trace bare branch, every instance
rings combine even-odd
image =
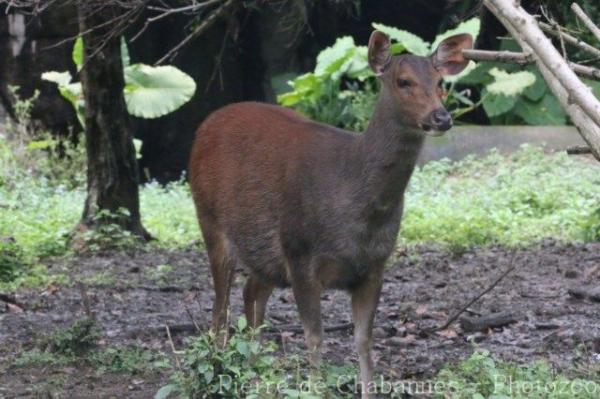
[[[576,15],[593,34],[600,42],[600,29],[591,19],[577,3],[573,3],[571,6],[572,10]]]
[[[463,50],[463,54],[465,58],[475,61],[513,63],[522,66],[536,62],[532,55],[520,52],[502,51],[470,50]],[[594,80],[600,81],[600,69],[595,68],[571,62],[568,62],[569,67],[576,73],[581,76]]]
[[[463,54],[465,58],[476,61],[495,62],[514,63],[522,66],[536,62],[531,55],[520,52],[502,51],[473,50],[463,50]]]
[[[562,39],[567,43],[579,48],[580,49],[596,56],[600,57],[600,50],[592,46],[586,42],[567,33],[560,31],[555,30],[552,26],[548,24],[543,22],[539,22],[539,25],[542,30],[557,38]]]
[[[225,3],[215,10],[208,16],[188,35],[177,45],[170,50],[160,59],[154,65],[158,65],[168,60],[173,58],[179,50],[185,46],[191,41],[209,28],[222,16],[226,14],[237,2],[237,0],[227,0]]]

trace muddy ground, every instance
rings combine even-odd
[[[506,360],[521,362],[545,359],[560,370],[569,370],[577,364],[591,364],[598,361],[600,349],[600,304],[597,298],[577,298],[567,292],[572,288],[591,289],[600,285],[600,244],[567,245],[548,242],[515,253],[516,269],[480,300],[470,307],[465,316],[488,315],[495,312],[510,311],[517,317],[518,322],[480,332],[464,332],[457,322],[445,331],[427,335],[420,333],[423,329],[441,324],[447,317],[491,283],[510,263],[512,251],[501,248],[481,249],[455,257],[434,248],[419,248],[408,251],[398,250],[386,272],[384,289],[376,320],[374,351],[379,371],[390,378],[426,378],[435,374],[443,364],[468,357],[476,347],[487,349],[493,354]],[[135,346],[170,353],[170,346],[164,332],[164,324],[171,326],[175,345],[181,345],[193,334],[191,317],[205,330],[210,323],[212,286],[205,253],[191,249],[176,252],[157,251],[65,259],[52,261],[52,270],[68,273],[73,281],[84,281],[85,290],[77,286],[53,286],[37,290],[22,290],[13,298],[17,305],[0,302],[0,398],[27,397],[102,398],[150,398],[167,380],[167,374],[159,371],[138,375],[101,373],[87,365],[16,367],[12,362],[35,345],[40,338],[83,317],[86,311],[83,296],[88,296],[90,309],[103,329],[102,346]],[[272,325],[299,325],[291,290],[276,290],[270,300],[268,319]],[[324,326],[336,326],[350,321],[349,299],[344,292],[330,291],[322,297]],[[355,360],[350,329],[325,334],[324,357],[336,363]],[[232,309],[234,317],[242,313],[241,288],[245,277],[239,275],[232,297]],[[302,335],[285,333],[285,351],[302,353]],[[271,337],[281,342],[281,336],[271,332]]]

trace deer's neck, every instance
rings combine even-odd
[[[424,141],[424,134],[416,129],[406,126],[400,113],[394,106],[395,102],[386,91],[382,90],[372,118],[361,140],[361,150],[364,163],[361,181],[362,185],[361,190],[364,196],[365,209],[378,213],[392,211],[400,201],[413,171]]]

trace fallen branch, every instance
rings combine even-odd
[[[465,58],[475,61],[494,62],[512,63],[524,66],[536,62],[532,55],[522,52],[500,51],[474,50],[463,50],[463,54]],[[577,74],[594,80],[600,81],[600,69],[595,68],[571,62],[568,62],[569,67]]]
[[[575,155],[590,154],[592,153],[591,148],[590,148],[586,146],[574,146],[567,148],[566,152],[570,155]]]
[[[600,29],[583,10],[576,2],[571,5],[572,10],[576,15],[600,42]]]
[[[263,329],[263,331],[271,333],[291,332],[292,333],[302,333],[305,331],[301,325],[280,325],[278,326],[269,326]],[[353,328],[354,324],[350,322],[335,325],[327,326],[323,327],[323,331],[327,333],[331,332],[342,331]]]
[[[466,332],[487,331],[488,329],[500,327],[517,322],[519,320],[513,312],[500,312],[476,318],[468,317],[461,317],[460,322],[461,328]]]
[[[509,274],[515,269],[514,259],[515,257],[515,251],[513,251],[509,262],[509,267],[499,276],[490,284],[491,285],[467,303],[467,304],[462,307],[447,320],[443,325],[439,326],[425,332],[433,332],[445,330],[447,328],[463,313],[474,303],[482,297],[493,289],[501,281]]]

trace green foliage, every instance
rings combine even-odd
[[[455,119],[482,106],[492,124],[565,125],[568,121],[567,115],[534,65],[523,68],[515,65],[490,62],[472,63],[459,75],[446,77],[444,87],[448,94],[445,104]],[[364,130],[372,113],[377,97],[377,82],[368,66],[366,47],[356,45],[351,37],[342,37],[319,54],[314,71],[297,77],[288,83],[292,90],[277,96],[281,105],[294,108],[315,120],[353,130]],[[389,35],[392,40],[392,53],[397,54],[407,50],[417,55],[425,56],[434,51],[443,39],[458,33],[471,33],[476,39],[480,29],[480,19],[474,18],[437,36],[433,43],[429,43],[409,32],[375,23],[373,27]],[[502,41],[501,50],[521,51],[518,45],[512,40]],[[600,86],[598,82],[586,81],[596,95],[600,97]],[[597,10],[595,6],[587,5],[587,7]]]
[[[583,236],[586,241],[600,241],[600,208],[595,209],[597,210],[592,211],[589,217],[583,226]]]
[[[238,389],[243,384],[249,384],[266,379],[272,379],[277,371],[273,366],[275,361],[273,343],[261,343],[258,339],[259,330],[246,329],[246,321],[243,317],[238,320],[234,333],[223,343],[223,338],[217,336],[210,332],[197,337],[181,355],[181,369],[176,369],[171,376],[171,383],[160,389],[154,398],[165,398],[172,392],[177,392],[183,397],[194,398],[205,397],[215,395],[226,398],[236,398],[240,395]],[[259,397],[257,392],[251,392],[247,397]]]
[[[76,145],[70,141],[57,139],[48,132],[37,129],[31,119],[31,112],[39,93],[34,93],[32,97],[25,99],[19,96],[17,87],[11,87],[10,91],[15,111],[15,120],[7,120],[6,135],[0,134],[0,187],[15,188],[21,184],[24,178],[31,176],[50,179],[58,184],[62,184],[70,188],[78,186],[85,180],[86,160],[83,145]]]
[[[191,77],[173,66],[163,66],[155,67],[143,64],[136,64],[130,65],[130,58],[125,40],[121,38],[121,54],[125,83],[124,94],[128,112],[135,116],[143,118],[157,118],[173,112],[189,101],[195,93],[196,85]],[[84,114],[85,106],[81,82],[72,82],[72,76],[68,71],[64,72],[49,71],[42,74],[42,79],[56,83],[62,96],[72,104],[76,112],[81,125],[85,127],[85,118]],[[78,38],[73,48],[72,59],[79,71],[83,64],[83,40]]]
[[[0,282],[6,283],[14,281],[19,276],[26,272],[30,265],[26,259],[23,251],[13,239],[0,237]]]
[[[378,83],[368,64],[367,57],[368,49],[364,46],[357,46],[351,37],[340,37],[332,46],[325,49],[318,55],[314,72],[304,74],[288,82],[292,90],[278,96],[278,102],[284,106],[293,107],[313,119],[326,123],[358,131],[366,128],[377,99]],[[407,51],[424,57],[434,51],[442,40],[452,35],[460,33],[469,33],[476,39],[480,29],[480,22],[477,17],[462,23],[454,29],[437,36],[432,45],[412,33],[380,24],[374,22],[373,27],[389,35],[392,41],[392,53],[397,54]],[[470,67],[458,76],[448,77],[445,82],[449,92],[448,103],[455,114],[474,109],[478,106],[463,93],[454,90],[456,82],[474,68],[472,62]]]
[[[40,347],[47,352],[53,353],[69,357],[80,356],[96,346],[97,342],[101,335],[98,327],[92,318],[87,317],[76,321],[69,327],[55,332],[50,336],[41,340]]]
[[[136,347],[110,347],[91,352],[88,357],[89,362],[97,368],[100,373],[108,372],[134,374],[140,374],[145,372],[152,368],[152,363],[156,360],[156,356],[152,352]]]
[[[505,157],[494,151],[484,158],[468,157],[456,164],[446,160],[430,163],[418,169],[413,176],[406,195],[404,216],[400,236],[401,241],[408,244],[425,242],[442,244],[456,252],[475,246],[495,244],[514,246],[526,245],[544,238],[553,238],[564,241],[590,239],[588,223],[590,212],[598,207],[600,196],[598,189],[598,177],[599,166],[594,162],[570,158],[564,153],[545,155],[542,149],[525,145],[521,150],[510,156]]]
[[[540,362],[523,366],[494,359],[487,351],[477,351],[468,359],[461,362],[457,365],[447,366],[439,373],[436,379],[440,386],[448,387],[451,393],[438,393],[435,397],[444,398],[451,397],[455,399],[482,399],[486,398],[503,399],[519,399],[536,398],[559,399],[586,399],[596,398],[600,388],[600,381],[585,380],[576,378],[572,379],[556,373],[545,363]]]
[[[353,394],[341,392],[340,387],[351,393],[351,377],[356,375],[356,369],[352,366],[337,366],[325,363],[319,373],[311,373],[306,362],[296,355],[274,356],[275,344],[266,340],[259,341],[260,329],[254,330],[247,327],[245,318],[241,317],[237,322],[233,334],[224,341],[224,337],[218,337],[210,332],[196,337],[185,350],[175,352],[179,362],[173,366],[169,384],[162,387],[155,395],[155,399],[163,399],[176,394],[182,398],[205,398],[209,397],[228,398],[236,398],[241,397],[255,399],[261,398],[316,399],[323,397],[338,398],[354,398]]]

